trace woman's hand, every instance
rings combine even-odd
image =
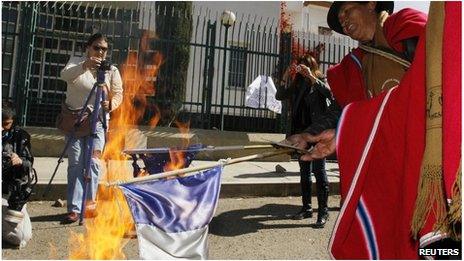
[[[311,71],[310,68],[303,64],[300,64],[299,66],[300,68],[299,73],[305,77],[306,78],[310,79],[313,84],[316,80],[316,78]]]
[[[101,106],[104,110],[105,112],[109,112],[110,110],[110,101],[106,100],[101,102]]]
[[[110,99],[109,93],[110,93],[108,85],[106,83],[102,85],[103,90],[101,91],[103,91],[107,99],[101,102],[101,106],[106,112],[110,112],[111,108]]]
[[[83,64],[83,68],[84,70],[93,69],[97,69],[100,65],[102,61],[102,59],[97,57],[89,57]]]

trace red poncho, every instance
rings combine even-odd
[[[362,59],[362,50],[355,50],[339,64],[328,71],[328,80],[335,97],[341,106],[345,107],[340,122],[337,139],[337,154],[339,161],[343,204],[329,244],[329,250],[332,257],[339,259],[417,259],[419,242],[411,236],[410,228],[417,192],[425,141],[425,15],[411,9],[405,9],[389,17],[384,23],[384,32],[390,46],[402,53],[401,40],[419,35],[419,41],[416,48],[415,59],[398,86],[370,100],[366,100],[364,81],[358,64],[352,59],[351,54]],[[454,180],[460,157],[460,113],[461,34],[460,27],[460,3],[446,3],[445,12],[445,37],[443,47],[443,88],[444,102],[443,109],[444,119],[453,117],[453,122],[444,123],[443,128],[455,128],[452,135],[443,135],[444,174],[453,172],[453,176],[445,177],[445,189],[449,195],[450,180]],[[427,222],[419,237],[431,232],[433,223]]]

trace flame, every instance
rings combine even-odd
[[[165,171],[169,171],[184,168],[186,163],[185,158],[185,154],[183,151],[171,150],[169,151],[170,157],[170,162],[169,162],[164,166],[163,170]],[[175,123],[182,135],[182,148],[187,148],[189,144],[190,141],[188,136],[189,130],[190,122],[183,123],[178,121],[175,122]]]
[[[164,171],[168,171],[180,169],[184,167],[185,165],[185,153],[180,151],[172,150],[169,151],[170,157],[170,162],[167,163],[163,168]]]
[[[126,180],[132,178],[133,171],[122,152],[126,141],[125,134],[138,125],[143,118],[147,103],[146,96],[156,94],[153,82],[162,63],[163,58],[161,54],[146,52],[149,38],[149,34],[144,34],[141,40],[140,58],[135,52],[130,52],[125,63],[121,68],[121,72],[123,80],[124,96],[122,104],[112,115],[106,146],[102,157],[107,163],[102,176],[102,180],[108,182],[118,180]],[[125,259],[125,255],[122,250],[128,240],[123,237],[133,232],[134,226],[131,215],[122,191],[116,187],[99,186],[95,214],[95,218],[85,218],[85,233],[71,233],[69,241],[70,250],[69,259]],[[159,122],[159,115],[155,115],[149,122],[154,126]],[[150,65],[143,64],[147,59],[151,61]],[[89,214],[90,210],[85,212]]]
[[[154,129],[157,125],[160,120],[160,114],[158,109],[155,105],[155,109],[154,111],[158,112],[152,117],[151,118],[149,121],[149,123],[150,129]]]

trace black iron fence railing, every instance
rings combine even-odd
[[[277,20],[264,19],[237,14],[237,21],[230,27],[222,26],[220,18],[205,10],[196,10],[192,4],[174,8],[163,2],[4,2],[2,8],[2,98],[14,100],[21,124],[35,126],[53,126],[66,92],[66,83],[60,79],[60,72],[70,57],[85,55],[83,45],[86,39],[95,32],[101,32],[108,37],[110,44],[108,58],[120,68],[142,64],[126,59],[131,55],[144,60],[144,66],[151,66],[147,53],[161,53],[165,60],[157,77],[146,80],[148,84],[153,84],[156,90],[155,94],[147,94],[149,103],[157,106],[148,106],[144,125],[154,113],[163,112],[161,124],[170,125],[176,119],[189,119],[193,128],[214,128],[226,130],[264,132],[285,132],[287,128],[287,107],[285,101],[281,115],[264,108],[251,108],[245,106],[246,91],[251,82],[260,75],[279,77],[279,64],[284,64],[290,55],[290,50],[282,48],[283,41],[296,43],[303,49],[313,48],[320,43],[325,43],[325,50],[321,56],[321,68],[325,73],[329,66],[338,62],[357,43],[346,39],[299,32],[281,37]],[[148,47],[142,47],[142,37],[148,33],[149,37]]]

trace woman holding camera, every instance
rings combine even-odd
[[[67,150],[68,158],[68,170],[67,203],[68,214],[63,223],[72,223],[77,221],[80,217],[83,194],[85,186],[84,173],[85,164],[87,156],[86,153],[89,140],[93,139],[94,148],[91,154],[91,160],[90,171],[91,179],[89,189],[87,196],[88,203],[86,209],[90,214],[95,207],[95,201],[98,185],[98,181],[101,167],[100,160],[105,143],[105,135],[101,116],[96,125],[96,135],[89,134],[84,136],[76,135],[77,132],[66,133],[66,141],[70,143]],[[85,46],[85,56],[81,57],[71,57],[65,68],[61,72],[61,79],[67,82],[67,87],[65,105],[67,110],[78,111],[85,110],[89,112],[93,112],[93,105],[95,101],[95,92],[91,93],[92,89],[97,80],[97,71],[106,57],[108,48],[108,42],[105,36],[97,32],[89,38]],[[119,71],[115,66],[111,66],[109,70],[105,71],[105,82],[104,91],[109,95],[105,95],[110,99],[101,102],[101,109],[107,114],[118,107],[122,101],[122,80]],[[83,108],[85,102],[90,94],[89,101],[87,107]]]
[[[325,82],[316,59],[310,55],[305,55],[297,61],[299,65],[294,65],[291,70],[296,71],[296,76],[287,89],[284,84],[280,84],[276,96],[277,100],[291,99],[292,134],[299,133],[309,129],[322,130],[333,126],[327,123],[326,117],[328,105],[333,102],[332,95]],[[302,201],[303,205],[301,210],[293,216],[293,219],[302,219],[312,217],[313,213],[311,202],[311,188],[312,184],[311,177],[311,172],[315,175],[317,187],[318,217],[314,227],[319,228],[323,228],[328,218],[328,210],[327,203],[328,199],[329,187],[327,176],[325,169],[325,158],[311,162],[299,160],[300,170],[300,180],[302,195]]]

